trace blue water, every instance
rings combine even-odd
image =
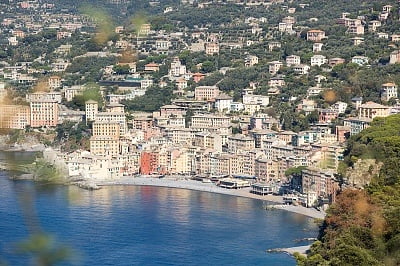
[[[293,240],[309,237],[316,237],[318,228],[311,219],[300,215],[278,210],[274,211],[265,211],[261,201],[224,195],[178,189],[147,187],[110,187],[95,191],[82,190],[75,187],[41,185],[28,181],[9,181],[5,172],[0,173],[0,257],[11,265],[25,265],[29,263],[28,259],[15,253],[15,245],[28,236],[27,224],[37,218],[42,229],[54,235],[58,243],[66,244],[74,250],[73,261],[68,262],[81,265],[295,265],[295,260],[285,254],[268,254],[265,249],[303,245]],[[34,210],[35,215],[27,217],[28,212],[21,209]]]

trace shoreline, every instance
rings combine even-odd
[[[250,193],[250,188],[236,189],[226,189],[219,187],[212,183],[203,183],[199,181],[191,180],[169,178],[167,177],[161,179],[157,178],[141,177],[126,177],[118,180],[108,181],[109,180],[97,181],[92,181],[97,187],[110,186],[148,186],[172,188],[185,189],[197,191],[213,193],[260,200],[270,202],[273,209],[277,209],[299,214],[316,219],[324,219],[326,213],[311,208],[307,208],[302,206],[286,205],[283,204],[283,196],[266,195],[264,196]]]

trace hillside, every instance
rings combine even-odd
[[[400,115],[393,115],[386,118],[376,118],[368,129],[351,138],[348,144],[345,161],[350,168],[359,159],[373,159],[384,164],[378,174],[373,177],[371,183],[362,190],[346,189],[339,195],[336,203],[329,208],[328,215],[321,229],[320,241],[313,244],[310,254],[307,259],[299,256],[298,265],[399,265],[400,261],[400,171],[399,163],[400,159]]]

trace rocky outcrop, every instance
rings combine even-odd
[[[348,184],[358,188],[362,188],[366,185],[370,183],[371,179],[378,174],[383,164],[382,162],[378,162],[374,159],[359,159],[353,166],[348,168],[345,174],[345,180]]]

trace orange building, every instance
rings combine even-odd
[[[159,172],[158,159],[159,161],[159,154],[158,152],[144,151],[141,153],[140,164],[140,173],[146,175],[154,174]]]
[[[191,76],[193,76],[193,79],[195,83],[197,83],[203,79],[205,78],[205,74],[201,73],[195,73]]]

